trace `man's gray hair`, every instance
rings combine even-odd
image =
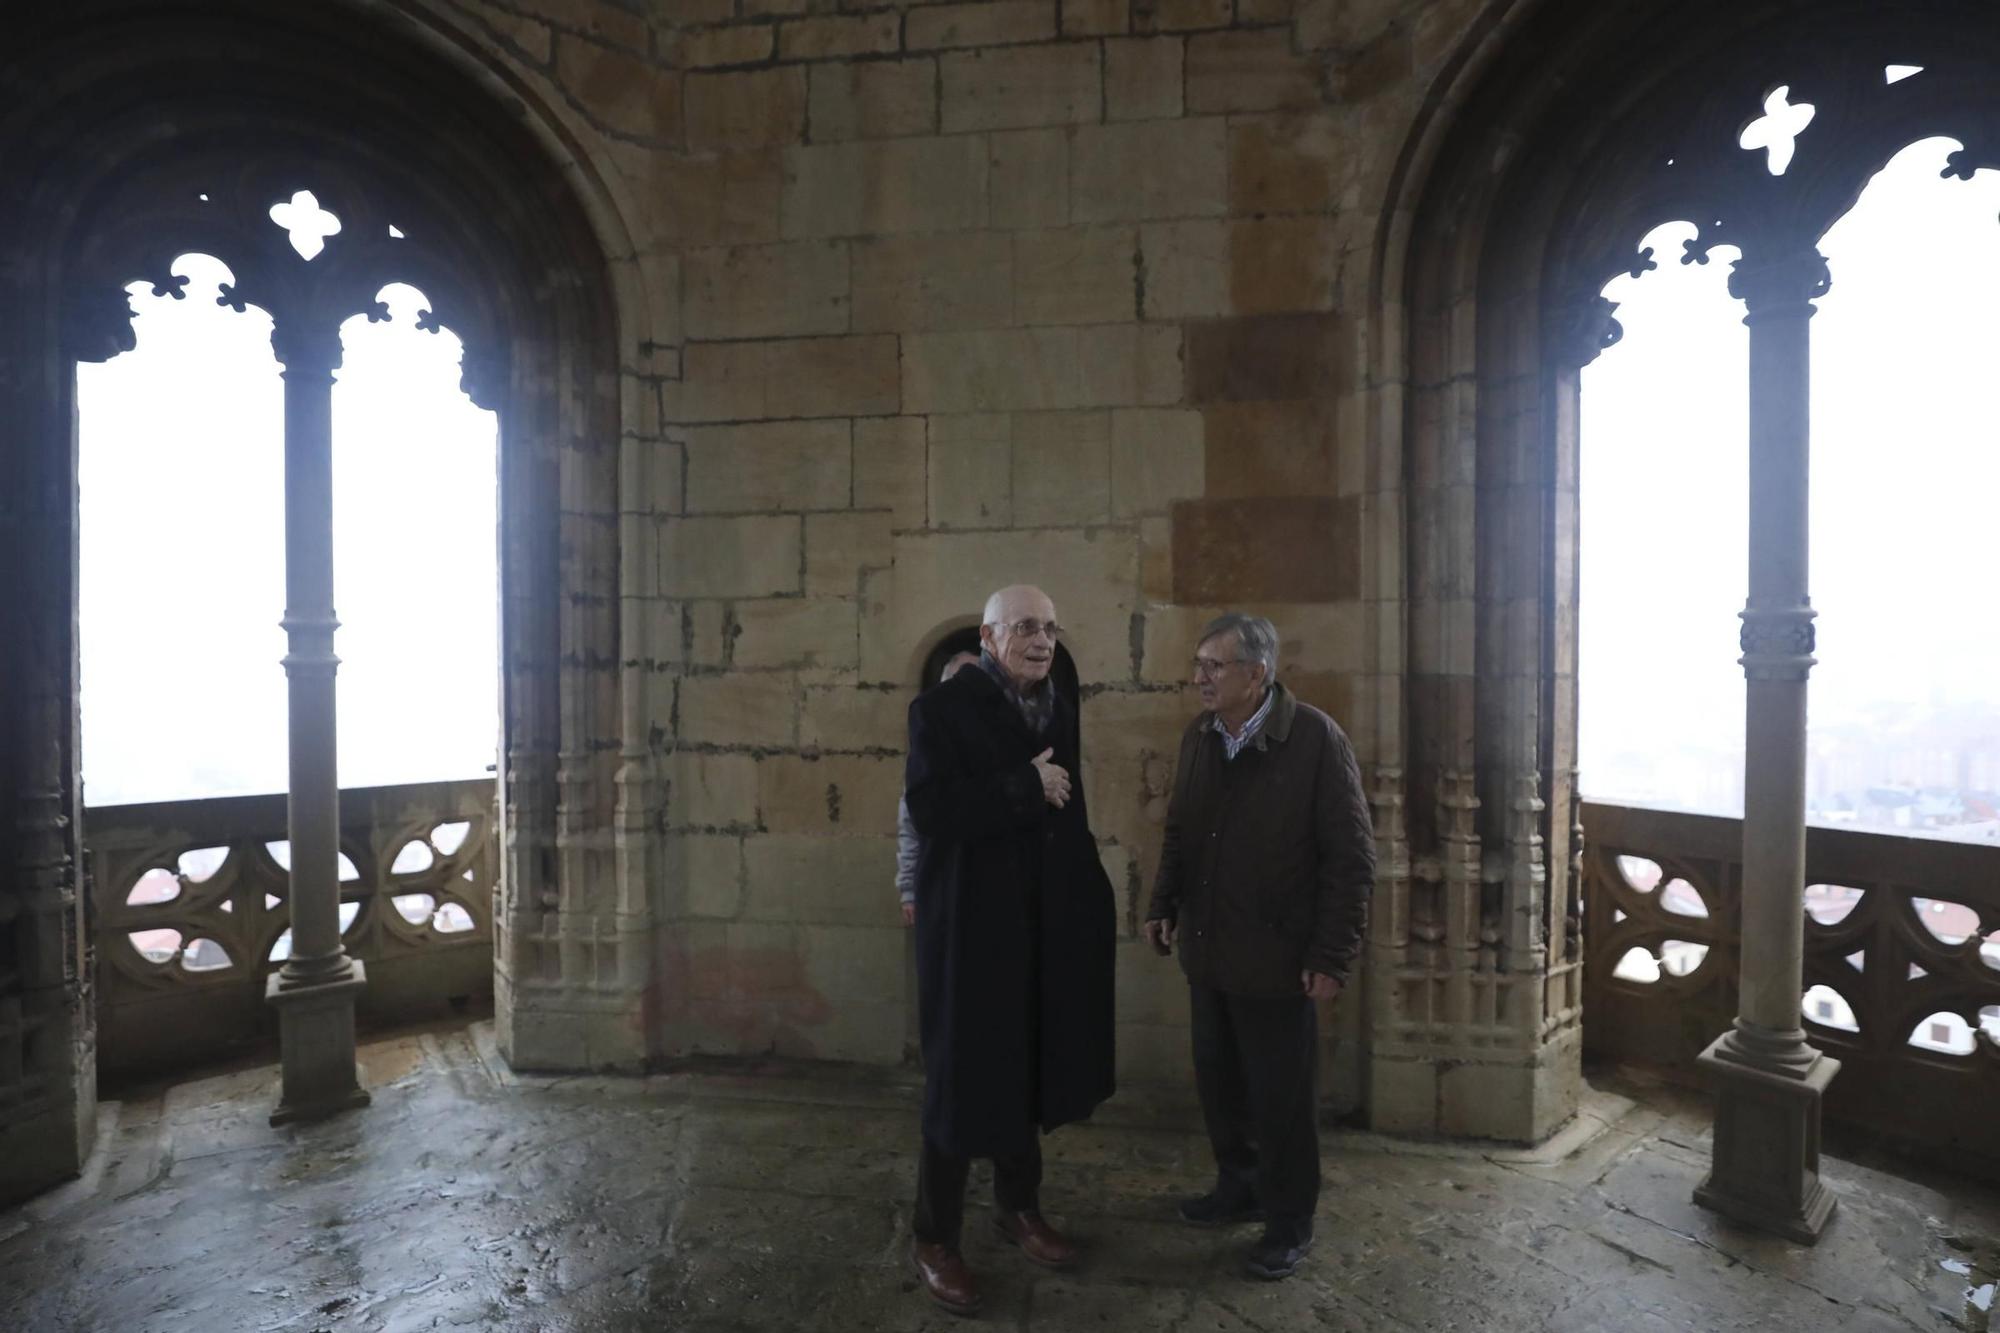
[[[1215,618],[1203,629],[1199,643],[1204,643],[1223,634],[1234,633],[1237,637],[1241,659],[1248,662],[1260,662],[1266,667],[1266,681],[1274,679],[1277,672],[1280,639],[1274,624],[1266,617],[1230,612]]]

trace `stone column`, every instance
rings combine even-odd
[[[365,983],[365,968],[344,951],[339,925],[339,827],[335,719],[335,677],[332,542],[331,392],[341,353],[337,323],[296,328],[304,319],[295,315],[278,319],[272,343],[284,370],[285,462],[286,611],[289,744],[290,958],[268,981],[267,1000],[279,1008],[283,1091],[271,1123],[316,1117],[369,1102],[356,1076],[354,998]]]
[[[1815,637],[1808,593],[1809,409],[1809,321],[1830,282],[1824,259],[1810,246],[1771,259],[1738,261],[1729,288],[1748,308],[1750,386],[1749,594],[1741,628],[1747,704],[1739,1017],[1700,1057],[1719,1088],[1711,1172],[1694,1193],[1698,1204],[1807,1244],[1816,1241],[1836,1206],[1818,1171],[1822,1097],[1840,1065],[1808,1044],[1802,1027],[1807,689]]]

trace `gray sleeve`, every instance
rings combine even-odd
[[[906,799],[899,799],[897,839],[897,862],[896,885],[901,903],[911,903],[915,901],[916,876],[921,849],[921,838],[915,828]]]

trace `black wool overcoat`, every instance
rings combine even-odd
[[[970,666],[912,702],[905,799],[923,843],[915,894],[921,1040],[926,1067],[924,1137],[942,1150],[961,1156],[1009,1155],[1029,1147],[1038,1126],[1044,1130],[1085,1117],[1113,1091],[1115,899],[1088,823],[1079,762],[1080,738],[1076,705],[1059,691],[1048,731],[1036,735],[988,671]],[[1032,758],[1049,747],[1072,779],[1071,798],[1061,811],[1047,805]]]

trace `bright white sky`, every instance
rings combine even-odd
[[[138,349],[102,365],[80,365],[82,712],[86,799],[90,805],[286,791],[284,596],[282,386],[262,312],[233,313],[214,304],[223,264],[191,255],[177,269],[193,278],[181,302],[134,287]],[[495,419],[459,393],[459,340],[414,328],[423,299],[412,287],[390,287],[391,323],[349,322],[334,396],[335,536],[340,784],[347,787],[483,776],[494,761],[498,730]]]
[[[1994,526],[2000,499],[2000,430],[1985,398],[2000,352],[2000,172],[1982,171],[1971,182],[1938,178],[1951,140],[1914,143],[1887,167],[1822,243],[1834,281],[1813,322],[1812,598],[1820,618],[1810,702],[1815,754],[1829,752],[1836,728],[1868,736],[1915,732],[1948,713],[1961,731],[1992,731],[2000,713],[2000,611]],[[1734,251],[1718,251],[1705,268],[1677,262],[1692,225],[1667,224],[1648,237],[1661,268],[1608,286],[1626,337],[1585,371],[1582,428],[1580,707],[1582,788],[1593,799],[1682,806],[1739,815],[1744,696],[1737,638],[1747,576],[1747,331],[1725,285]]]
[[[1814,321],[1813,598],[1819,612],[1819,660],[1810,686],[1816,753],[1836,728],[1908,730],[1947,710],[2000,724],[2000,619],[1993,594],[2000,441],[1980,393],[2000,359],[2000,172],[1965,182],[1938,179],[1949,141],[1931,139],[1901,153],[1822,243],[1835,280]],[[213,304],[222,265],[191,255],[188,299],[176,302],[136,287],[138,349],[105,365],[80,365],[84,771],[91,805],[285,790],[281,385],[262,314],[235,315]],[[1736,639],[1746,577],[1746,331],[1726,290],[1729,251],[1698,267],[1676,262],[1690,225],[1668,223],[1648,238],[1662,267],[1609,285],[1626,337],[1584,372],[1580,677],[1583,790],[1594,798],[1739,813],[1744,691]],[[392,324],[350,323],[335,399],[336,606],[340,615],[340,780],[345,787],[483,775],[497,738],[495,421],[458,393],[458,340],[415,330],[416,292],[392,288]]]

